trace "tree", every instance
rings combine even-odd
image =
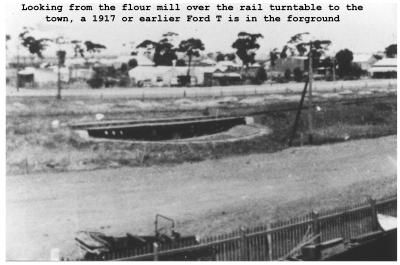
[[[360,77],[363,73],[363,71],[359,64],[353,63],[351,65],[351,76],[357,78],[357,79],[360,78]]]
[[[347,49],[343,49],[345,50],[340,50],[340,51],[336,53],[335,57],[338,67],[337,73],[341,78],[346,75],[350,75],[352,70],[353,53],[349,50]]]
[[[263,35],[259,34],[253,34],[245,32],[240,32],[236,41],[232,44],[232,48],[236,49],[236,55],[242,60],[243,66],[249,67],[248,66],[249,64],[253,64],[255,61],[255,51],[259,49],[260,45],[256,42],[259,38],[263,38]]]
[[[270,63],[271,67],[275,67],[276,63],[276,61],[279,57],[279,53],[277,48],[275,48],[271,51],[270,52]]]
[[[309,35],[308,31],[307,32],[299,33],[292,36],[289,40],[284,46],[280,55],[281,58],[285,58],[289,56],[309,56],[310,50],[311,47],[311,55],[313,64],[313,68],[319,67],[321,56],[324,54],[331,42],[330,40],[322,40],[304,41],[304,37]],[[308,58],[305,62],[305,67],[308,68]]]
[[[127,63],[122,63],[120,68],[120,72],[123,74],[128,74],[127,72],[129,71],[129,67]]]
[[[127,65],[129,69],[130,69],[134,68],[138,66],[138,64],[137,60],[133,58],[134,59],[131,59],[129,60]]]
[[[267,81],[267,74],[263,66],[259,66],[261,67],[258,67],[256,72],[255,77],[253,80],[253,83],[258,84],[262,84],[266,79]]]
[[[389,46],[385,48],[385,53],[386,57],[391,58],[396,58],[397,56],[397,44],[393,44],[389,45]]]
[[[148,51],[153,50],[154,52],[153,57],[153,61],[157,67],[157,65],[160,65],[170,66],[174,63],[172,62],[177,59],[176,50],[173,44],[173,40],[178,34],[171,32],[167,32],[162,35],[162,39],[157,42],[150,40],[146,40],[139,44],[136,48],[144,48],[148,50]]]
[[[284,77],[286,81],[290,81],[291,79],[291,70],[290,69],[286,69],[284,73]]]
[[[229,53],[223,54],[225,53],[218,52],[215,60],[218,62],[221,61],[226,61],[224,60],[230,61],[234,61],[236,59],[236,55],[233,53]]]
[[[303,81],[303,72],[299,67],[295,67],[297,68],[294,68],[293,73],[294,80],[297,82],[299,82]]]
[[[179,46],[178,51],[183,52],[185,52],[188,57],[188,64],[187,77],[190,78],[190,68],[193,55],[194,56],[199,57],[200,55],[200,51],[201,51],[205,50],[204,45],[200,39],[190,38],[191,39],[184,40],[180,42]]]
[[[58,50],[56,53],[58,59],[58,63],[60,67],[63,67],[65,64],[66,55],[66,51],[64,50]]]
[[[94,54],[94,53],[102,51],[100,50],[102,49],[106,49],[106,46],[102,45],[103,44],[94,43],[90,41],[85,41],[84,43],[86,47],[86,51],[92,54],[93,56]]]
[[[334,72],[335,70],[335,66],[334,59],[330,56],[326,56],[325,58],[320,61],[320,67],[324,68],[325,69],[329,69],[329,79],[331,78],[333,79]]]
[[[184,59],[178,59],[176,62],[176,66],[186,66],[186,63]]]
[[[373,56],[376,60],[380,60],[384,58],[383,57],[381,54],[373,54]]]
[[[219,62],[220,61],[224,61],[225,59],[225,55],[222,53],[218,53],[216,57],[216,61]]]
[[[327,51],[328,47],[331,43],[331,41],[329,40],[313,40],[315,41],[311,41],[311,51],[312,63],[313,61],[312,67],[315,68],[319,67],[321,62],[321,58],[323,54],[324,56],[326,49]],[[306,65],[308,65],[308,59],[306,62]],[[310,44],[310,43],[306,43],[309,44]]]
[[[6,34],[6,50],[8,50],[8,48],[7,44],[10,39],[11,41],[11,36],[8,34]]]
[[[289,49],[289,48],[286,44],[282,49],[281,53],[280,54],[280,58],[284,59],[288,57],[287,52]]]
[[[164,65],[169,66],[173,65],[173,61],[177,59],[176,50],[173,45],[168,38],[162,38],[156,46],[154,56],[154,63],[157,65]]]
[[[74,51],[74,55],[75,59],[79,55],[83,58],[85,57],[84,52],[84,50],[81,45],[81,41],[77,40],[73,40],[72,39],[71,44],[73,44]]]
[[[26,28],[25,27],[23,32],[19,34],[19,38],[20,38],[22,42],[22,46],[26,47],[31,54],[36,55],[41,59],[43,59],[43,57],[42,53],[47,46],[48,46],[48,42],[51,42],[52,40],[47,38],[43,38],[37,39],[34,37],[30,35],[30,30]]]
[[[320,61],[320,66],[326,68],[332,68],[333,66],[333,62],[332,57],[328,56],[326,57]]]
[[[225,54],[225,59],[229,61],[234,61],[236,59],[236,55],[233,53],[229,53]]]
[[[288,57],[289,56],[293,56],[297,54],[299,56],[303,56],[307,53],[307,48],[305,47],[305,43],[303,43],[304,36],[309,35],[309,33],[307,32],[302,32],[304,33],[299,33],[292,36],[291,37],[288,42],[284,45],[280,54],[280,58],[284,59]]]

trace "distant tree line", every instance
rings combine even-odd
[[[309,62],[308,57],[312,58],[313,69],[321,67],[325,69],[330,69],[336,73],[338,78],[358,78],[362,73],[361,67],[353,62],[353,53],[348,49],[344,49],[337,52],[333,57],[325,56],[328,47],[332,42],[329,40],[321,40],[305,41],[305,37],[309,35],[308,31],[294,35],[285,43],[281,49],[276,48],[270,51],[269,56],[270,66],[274,68],[278,59],[284,59],[296,56],[307,56],[304,65],[304,69],[296,68],[292,71],[288,69],[284,73],[284,79],[289,80],[302,81],[304,78],[304,71],[308,68]],[[167,32],[161,36],[160,41],[144,40],[135,49],[141,49],[153,61],[156,66],[172,66],[175,61],[176,66],[187,66],[187,74],[185,80],[186,83],[190,83],[190,72],[194,57],[200,57],[200,52],[206,49],[201,39],[195,38],[189,38],[185,40],[181,40],[178,45],[175,44],[178,34],[173,32]],[[257,33],[239,32],[236,39],[232,44],[231,47],[236,50],[235,53],[223,53],[209,54],[216,62],[225,61],[235,61],[237,57],[242,63],[242,74],[248,75],[249,71],[249,66],[255,63],[256,52],[261,48],[257,40],[264,38],[262,34]],[[51,41],[57,43],[57,40],[46,38],[35,38],[32,33],[32,28],[25,27],[18,37],[22,46],[27,48],[30,53],[41,59],[43,58],[43,52]],[[73,40],[67,43],[73,46],[74,57],[87,58],[87,55],[92,56],[107,48],[105,45],[89,41]],[[137,60],[133,58],[121,65],[121,69],[116,69],[113,74],[118,73],[126,76],[129,70],[138,66]],[[262,64],[252,77],[253,83],[262,83],[267,77],[264,67]],[[392,44],[385,48],[385,56],[389,58],[393,58],[397,57],[397,44]],[[58,49],[56,55],[59,59],[59,65],[64,65],[66,54],[65,50]],[[105,74],[104,70],[99,70],[97,74],[99,78]],[[10,35],[6,35],[6,49],[8,49],[7,44],[11,38]],[[138,51],[132,51],[132,55],[137,55]],[[176,54],[181,53],[183,57]],[[97,86],[100,84],[93,84]]]

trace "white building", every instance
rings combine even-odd
[[[139,65],[129,71],[129,77],[134,80],[137,84],[139,83],[150,86],[156,85],[161,86],[171,86],[178,85],[178,76],[187,76],[188,66],[141,66]],[[204,73],[211,73],[215,71],[215,67],[211,66],[200,66],[196,67],[191,67],[190,72],[191,80],[191,84],[203,84],[204,80]]]
[[[372,54],[364,53],[356,53],[354,54],[353,55],[353,62],[360,66],[360,68],[364,71],[368,71],[369,67],[370,69],[372,65],[378,61]]]
[[[384,59],[380,60],[373,64],[371,68],[370,67],[368,71],[370,75],[371,76],[377,78],[396,78],[397,76],[397,58],[382,58]]]

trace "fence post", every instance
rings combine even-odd
[[[154,261],[158,261],[158,245],[155,241],[153,244],[153,249]]]
[[[343,239],[343,240],[347,240],[346,235],[346,231],[345,226],[346,228],[346,223],[345,219],[346,213],[344,212],[340,214],[338,218],[339,226],[339,228],[340,234]]]
[[[268,260],[271,261],[273,260],[272,255],[272,236],[270,230],[271,232],[271,226],[268,222],[267,227],[267,239],[268,255]]]
[[[248,261],[248,247],[247,242],[246,229],[244,227],[240,227],[241,241],[241,247],[240,249],[241,253],[240,258],[241,256],[241,261]]]
[[[312,222],[313,228],[313,234],[314,236],[319,235],[314,240],[314,244],[318,245],[319,244],[321,243],[321,236],[318,234],[320,234],[320,230],[319,215],[317,211],[312,211],[312,216],[313,224]]]
[[[62,258],[60,258],[60,249],[58,248],[52,248],[50,254],[50,261],[62,261]]]
[[[369,199],[369,203],[371,208],[372,222],[372,228],[374,231],[379,229],[379,225],[377,217],[376,202],[375,200],[370,197]]]
[[[28,173],[29,175],[29,166],[28,159],[26,156],[25,163],[25,167],[26,171],[25,169],[27,175]]]

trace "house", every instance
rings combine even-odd
[[[148,86],[175,86],[179,84],[178,80],[182,76],[187,76],[188,67],[184,66],[137,66],[129,71],[129,77],[139,86],[143,85]],[[204,84],[204,73],[213,73],[216,67],[208,66],[202,67],[191,67],[190,72],[191,80],[191,84]]]
[[[68,58],[65,63],[65,65],[69,70],[69,75],[70,81],[81,80],[87,80],[91,78],[93,76],[94,72],[92,68],[90,67],[91,63],[91,60],[86,58],[78,57],[74,57],[76,58]]]
[[[242,83],[242,75],[236,72],[223,72],[219,70],[217,70],[211,74],[211,85],[217,85],[215,86],[223,85],[221,86],[228,85],[237,85]]]
[[[218,63],[217,62],[209,58],[206,58],[202,60],[198,63],[198,66],[214,66]]]
[[[242,65],[237,63],[233,61],[219,61],[215,66],[215,70],[218,70],[222,72],[229,72],[240,71],[242,67]]]
[[[378,61],[378,59],[371,54],[365,53],[357,53],[353,54],[353,63],[357,64],[363,71],[368,71],[368,70],[372,65]]]
[[[397,58],[382,58],[384,59],[378,61],[371,66],[368,71],[370,76],[374,78],[396,78],[397,76]]]
[[[302,71],[305,71],[305,63],[308,58],[305,56],[291,56],[293,57],[289,57],[282,59],[283,58],[279,58],[275,61],[275,65],[273,68],[274,71],[283,73],[289,69],[292,73],[294,69],[298,68]]]
[[[34,83],[38,85],[41,85],[49,83],[56,83],[58,80],[58,67],[54,66],[47,68],[40,68],[28,67],[18,72],[19,80],[22,80],[20,84],[21,86],[25,85],[22,83]],[[64,82],[68,82],[70,77],[70,73],[68,67],[60,67],[60,80]]]

